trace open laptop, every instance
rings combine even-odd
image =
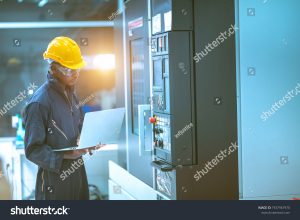
[[[117,144],[124,119],[125,113],[125,108],[117,108],[119,109],[114,109],[94,112],[90,112],[85,114],[82,130],[79,143],[79,146],[75,146],[58,149],[53,150],[55,151],[61,151],[78,150],[93,147],[101,144],[106,145],[113,144]]]

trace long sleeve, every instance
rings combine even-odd
[[[50,146],[46,145],[46,136],[48,113],[48,109],[44,106],[37,102],[32,103],[26,108],[24,122],[25,120],[25,136],[24,140],[25,144],[25,154],[28,159],[42,168],[49,171],[59,173],[62,164],[64,153],[62,152],[54,152]]]

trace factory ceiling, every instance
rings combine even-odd
[[[71,21],[94,20],[108,20],[108,18],[115,9],[116,11],[117,4],[117,0],[0,0],[0,22],[25,21]]]
[[[54,22],[56,24],[64,24],[67,22],[76,22],[80,21],[87,22],[109,21],[109,16],[117,9],[117,0],[35,0],[0,0],[0,64],[6,64],[12,58],[18,58],[23,62],[27,59],[33,60],[40,59],[42,53],[50,39],[56,36],[64,35],[72,37],[79,41],[80,41],[81,28],[69,28],[68,26],[59,28],[44,28],[34,29],[30,28],[22,29],[3,29],[3,24],[7,22],[13,22],[16,24],[21,24],[24,22],[37,22],[37,24]],[[93,32],[93,28],[90,28],[83,37],[91,37],[91,34],[99,32]],[[89,49],[85,46],[85,50]]]

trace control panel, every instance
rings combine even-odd
[[[170,198],[176,198],[176,166],[188,166],[196,163],[194,144],[193,107],[193,81],[193,64],[192,60],[193,52],[193,17],[192,0],[152,0],[152,28],[151,49],[152,71],[152,89],[151,93],[152,99],[151,105],[152,115],[149,121],[153,126],[153,143],[154,155],[152,164],[155,168],[155,186],[158,191]]]
[[[153,74],[152,97],[152,117],[150,121],[153,125],[153,137],[154,155],[156,159],[164,161],[169,164],[174,165],[192,165],[194,161],[193,158],[193,125],[186,129],[185,127],[192,124],[192,79],[191,52],[192,40],[190,31],[173,31],[158,34],[152,36],[151,45]],[[176,135],[182,130],[184,130],[181,135]]]
[[[160,116],[155,116],[157,121],[155,126],[154,127],[154,144],[155,148],[157,148],[170,152],[171,150],[170,130],[170,117],[168,116],[162,115]]]

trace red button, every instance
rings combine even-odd
[[[150,116],[149,121],[151,124],[155,124],[157,121],[156,117],[151,117]]]

